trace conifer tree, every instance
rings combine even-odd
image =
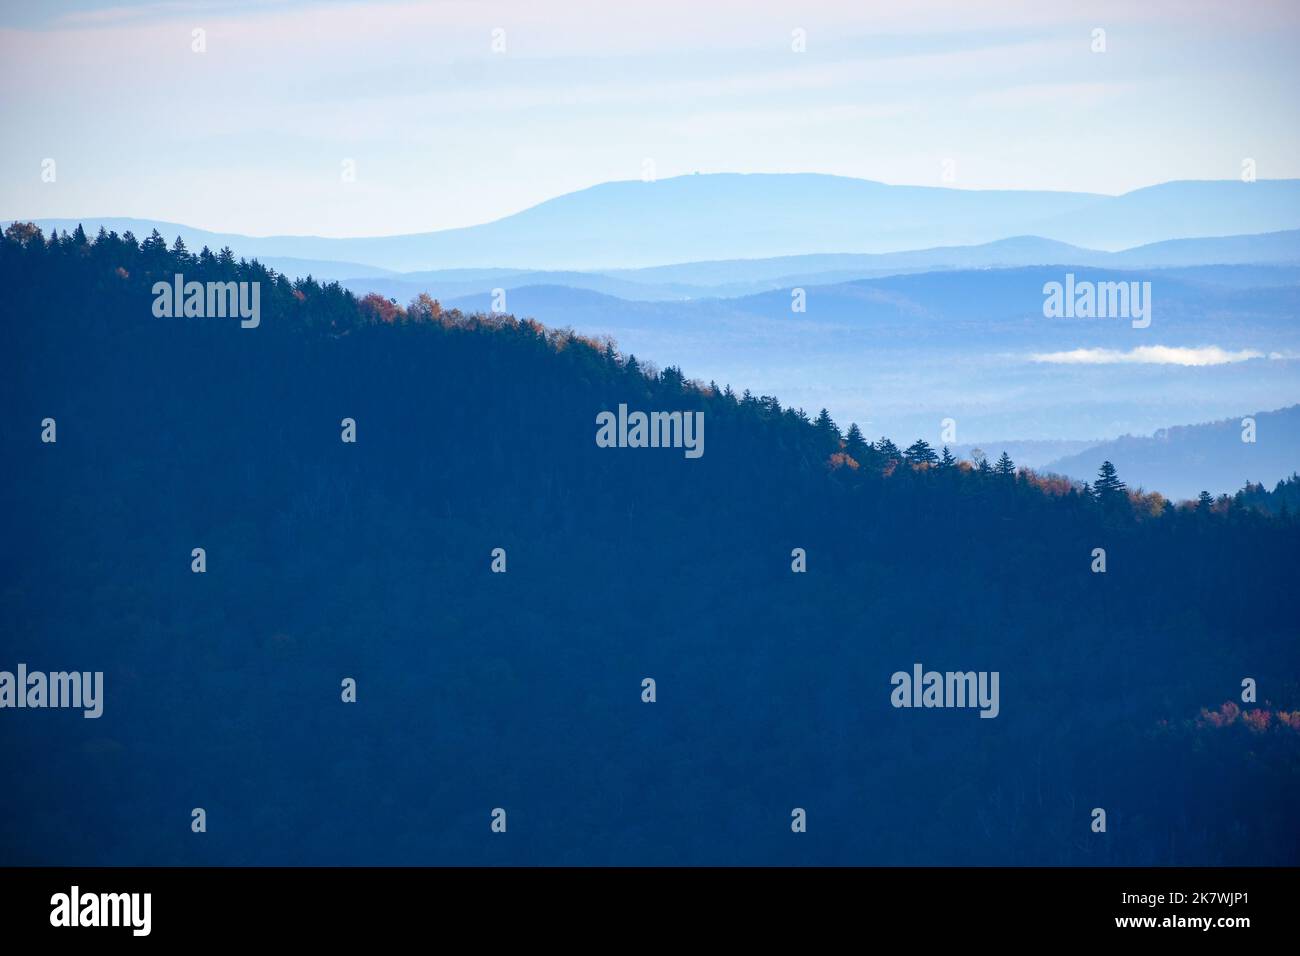
[[[1107,502],[1123,496],[1126,486],[1118,477],[1115,467],[1110,461],[1104,461],[1099,470],[1097,478],[1093,486],[1093,492],[1099,501]]]
[[[815,420],[814,426],[819,435],[828,442],[834,440],[837,449],[841,436],[839,430],[831,418],[827,410],[823,408]]]
[[[919,439],[907,448],[903,455],[905,461],[913,466],[926,465],[933,465],[938,462],[938,457],[929,444],[924,439]]]
[[[845,453],[860,463],[864,463],[868,452],[869,447],[856,423],[851,423],[845,437]]]

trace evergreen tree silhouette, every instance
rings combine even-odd
[[[869,453],[869,445],[865,440],[859,427],[856,423],[851,423],[845,437],[845,452],[861,464],[865,462]]]
[[[828,412],[824,407],[813,422],[813,426],[818,442],[818,453],[823,457],[828,457],[840,451],[840,444],[841,436],[838,428],[831,418]],[[764,401],[769,401],[765,396]]]
[[[828,413],[827,409],[822,408],[814,422],[814,426],[818,432],[824,436],[829,436],[833,435],[837,441],[840,437],[840,432]]]
[[[1097,499],[1104,503],[1110,502],[1124,496],[1126,485],[1119,479],[1114,465],[1107,459],[1100,467],[1097,478],[1093,485],[1093,492]]]
[[[938,457],[930,445],[922,439],[917,440],[903,452],[904,460],[913,465],[933,465],[938,462]]]

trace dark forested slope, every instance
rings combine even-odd
[[[0,246],[5,353],[0,402],[0,668],[103,670],[104,716],[50,710],[0,711],[0,754],[10,772],[0,800],[0,860],[49,863],[1297,863],[1297,657],[1292,593],[1300,532],[1294,517],[1232,502],[1181,509],[1104,484],[1100,496],[998,467],[932,462],[924,446],[901,451],[764,399],[687,382],[674,367],[651,373],[613,347],[507,317],[462,317],[426,301],[407,309],[306,280],[292,284],[251,263],[118,236],[45,238],[13,228]],[[152,285],[179,272],[188,280],[260,281],[260,324],[244,329],[237,318],[155,318]],[[891,707],[892,673],[925,669],[1000,673],[1000,711]],[[704,450],[597,447],[596,416],[623,403],[633,410],[704,412]],[[1244,677],[1258,681],[1259,703],[1240,703]],[[790,832],[794,807],[807,809],[808,833]],[[507,834],[488,829],[496,807],[510,814]],[[207,833],[190,832],[193,807],[207,810]],[[1089,829],[1096,807],[1108,811],[1107,833]],[[357,680],[356,704],[339,698],[346,677]],[[792,573],[792,550],[805,549],[807,572]],[[491,571],[494,548],[506,550],[507,572]],[[206,549],[206,572],[190,569],[195,547]],[[57,442],[41,441],[45,418],[57,422]],[[1106,549],[1107,572],[1093,573],[1095,548]],[[645,677],[656,680],[657,701],[642,702]],[[342,420],[355,421],[356,442],[341,441]]]

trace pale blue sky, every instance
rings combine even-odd
[[[824,172],[900,183],[942,185],[946,159],[960,188],[1053,188],[1116,193],[1170,179],[1236,179],[1244,157],[1256,160],[1259,178],[1300,178],[1295,92],[1299,88],[1300,4],[1289,2],[977,2],[971,0],[829,3],[768,2],[583,2],[251,3],[5,2],[0,21],[0,69],[6,149],[0,155],[0,217],[137,216],[250,234],[373,235],[424,231],[488,221],[565,192],[610,180],[640,178],[647,158],[660,178],[691,172]],[[1093,28],[1106,30],[1106,53],[1091,52]],[[194,28],[206,29],[206,53],[191,52]],[[56,160],[57,181],[41,182],[41,162]],[[794,29],[806,30],[806,53],[791,51]],[[343,160],[356,162],[356,182],[341,181]],[[496,28],[505,30],[505,53],[491,51]]]

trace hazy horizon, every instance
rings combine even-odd
[[[71,215],[26,214],[0,216],[0,223],[60,220],[94,222],[109,220],[126,220],[182,226],[206,232],[227,233],[255,239],[332,238],[344,239],[397,238],[489,225],[547,204],[555,200],[588,192],[602,187],[641,183],[646,181],[630,178],[597,182],[563,193],[541,199],[527,206],[508,211],[493,219],[460,225],[412,232],[388,232],[331,236],[297,232],[262,233],[239,229],[216,229],[204,222],[180,221],[133,211],[86,211]],[[1095,192],[1065,189],[1044,190],[1024,188],[895,183],[861,177],[804,170],[778,172],[761,170],[747,171],[720,170],[712,173],[690,173],[658,178],[653,182],[669,182],[697,176],[729,177],[802,176],[851,180],[875,185],[930,189],[972,193],[1034,193],[1043,192],[1116,198],[1156,187],[1195,183],[1237,183],[1239,178],[1168,180],[1150,183],[1116,193]],[[1300,180],[1298,176],[1272,179],[1261,177],[1256,182],[1286,183]],[[1028,238],[1046,238],[1027,233],[1000,237],[1005,240]],[[988,240],[977,242],[953,243],[953,246],[973,246],[1001,240]],[[904,252],[936,247],[903,247],[893,251]],[[701,260],[682,260],[682,264]],[[680,263],[661,263],[668,266]]]
[[[1249,159],[1261,180],[1300,177],[1300,139],[1289,116],[1299,69],[1292,54],[1300,12],[1284,2],[1259,4],[1248,18],[1209,2],[1087,5],[966,4],[933,0],[898,8],[831,3],[794,10],[776,2],[614,8],[582,1],[543,11],[526,4],[301,2],[188,4],[65,0],[0,12],[0,73],[8,93],[2,113],[14,148],[0,158],[0,208],[18,215],[58,218],[115,212],[250,235],[399,236],[484,223],[595,184],[711,172],[810,172],[907,185],[1122,193],[1166,181],[1236,179]],[[55,181],[41,178],[47,159],[56,163]]]

